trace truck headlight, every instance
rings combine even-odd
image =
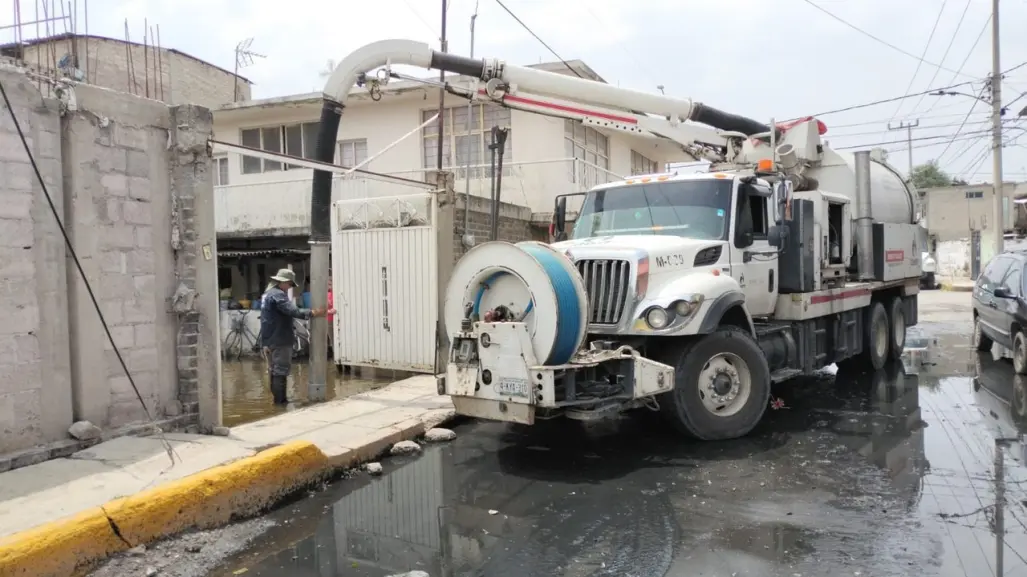
[[[667,310],[661,307],[656,306],[649,309],[645,314],[646,323],[653,329],[659,330],[669,325],[671,318],[671,313]]]
[[[701,305],[703,301],[703,296],[701,295],[693,295],[683,299],[675,301],[672,305],[673,310],[678,316],[687,317],[695,313]]]

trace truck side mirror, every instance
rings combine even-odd
[[[783,225],[773,225],[769,227],[768,234],[768,244],[773,247],[780,249],[783,247],[785,239],[787,235],[787,227]]]
[[[566,233],[566,228],[567,196],[559,196],[556,200],[554,211],[554,227],[553,236],[555,240],[562,240]]]

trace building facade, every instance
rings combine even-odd
[[[927,228],[932,238],[939,242],[969,239],[972,231],[981,231],[990,229],[994,194],[994,187],[990,184],[977,184],[932,188],[921,191]],[[1006,233],[1024,229],[1027,224],[1021,214],[1023,211],[1016,199],[1027,196],[1027,183],[1016,183],[1008,182],[1003,184],[1003,229]]]
[[[683,161],[683,153],[672,145],[617,132],[601,130],[573,121],[504,108],[493,104],[469,104],[451,95],[445,101],[444,136],[440,139],[436,122],[428,122],[439,112],[438,89],[420,82],[390,82],[375,99],[363,88],[355,88],[340,126],[335,163],[404,179],[430,181],[441,147],[444,168],[454,172],[456,193],[470,195],[466,229],[480,241],[488,231],[488,208],[492,183],[491,127],[509,127],[502,172],[500,237],[510,240],[545,239],[556,195],[583,191],[632,174],[660,172],[667,163]],[[263,288],[256,279],[287,263],[303,268],[309,231],[311,170],[236,153],[216,155],[217,228],[225,281],[231,281],[233,298],[252,297]],[[227,104],[214,112],[215,139],[223,142],[313,159],[322,100],[319,92],[279,98]],[[356,174],[334,180],[333,200],[400,196],[418,191],[402,182]],[[591,69],[578,60],[569,63],[580,75],[602,81]],[[465,219],[459,215],[453,242],[461,243]],[[556,72],[571,73],[563,63],[536,66]],[[227,257],[245,259],[249,256],[260,258],[234,268]],[[259,275],[245,272],[259,266]]]
[[[0,46],[0,55],[12,58],[33,71],[50,76],[62,76],[110,89],[164,102],[169,105],[192,104],[213,108],[238,100],[248,100],[251,96],[251,82],[243,77],[177,50],[98,36],[69,33]]]

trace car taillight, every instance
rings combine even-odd
[[[638,262],[636,273],[636,300],[640,300],[644,298],[647,292],[649,275],[649,260],[647,256]]]

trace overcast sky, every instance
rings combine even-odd
[[[977,94],[991,68],[990,0],[812,0],[851,27],[802,0],[503,0],[505,4],[563,59],[581,58],[610,83],[650,91],[663,84],[666,94],[693,98],[725,110],[764,120],[815,114],[971,81],[952,90]],[[324,81],[320,74],[328,65],[368,42],[388,38],[412,38],[438,45],[442,2],[431,0],[78,0],[78,31],[85,32],[85,7],[88,3],[90,33],[123,39],[126,17],[134,40],[141,39],[145,19],[160,26],[162,43],[231,70],[235,44],[253,37],[252,50],[267,56],[240,72],[255,82],[254,97],[266,97],[318,90]],[[913,143],[916,164],[938,157],[944,170],[973,182],[992,181],[988,105],[978,102],[960,132],[959,127],[976,101],[964,96],[918,97],[819,117],[829,126],[828,140],[836,148],[884,143],[896,167],[907,169],[906,131],[887,131],[888,123],[919,120]],[[526,64],[556,60],[552,53],[504,11],[495,0],[479,0],[475,54]],[[1004,103],[1010,103],[1004,170],[1005,180],[1027,181],[1027,120],[1012,120],[1027,103],[1027,67],[1010,72],[1002,87]],[[1027,0],[1002,0],[1002,69],[1027,63]],[[469,22],[476,0],[449,0],[450,52],[469,53]],[[50,0],[21,0],[23,21],[34,19],[36,3]],[[0,26],[14,21],[10,10],[0,15]],[[14,39],[9,29],[2,31],[4,42]],[[34,27],[26,28],[25,37],[34,36]]]

